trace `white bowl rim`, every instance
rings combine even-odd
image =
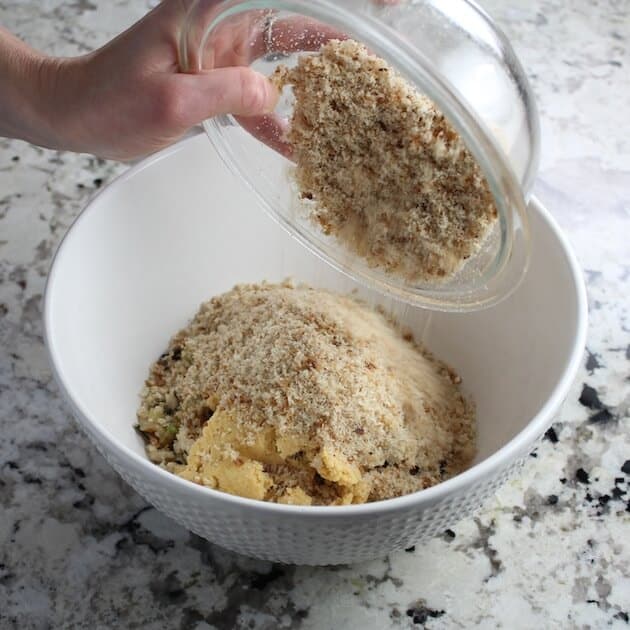
[[[185,149],[189,143],[206,139],[197,135],[184,139],[146,158],[119,176],[92,197],[67,230],[53,258],[44,293],[44,339],[55,380],[61,392],[81,424],[87,425],[107,449],[118,453],[135,466],[145,470],[148,476],[154,476],[175,491],[197,494],[200,502],[210,499],[224,502],[234,508],[252,509],[280,515],[324,517],[341,517],[375,515],[421,507],[425,504],[433,504],[481,481],[495,470],[501,470],[518,457],[520,450],[537,439],[548,427],[551,420],[562,404],[577,374],[585,350],[588,312],[586,292],[582,271],[567,238],[549,212],[533,195],[529,202],[548,224],[561,246],[569,265],[577,300],[577,331],[572,350],[563,368],[560,379],[547,400],[539,411],[520,432],[493,454],[458,475],[429,488],[399,497],[356,505],[334,506],[298,506],[281,504],[246,498],[215,490],[183,479],[161,468],[114,439],[85,408],[73,399],[61,369],[56,346],[52,338],[52,291],[58,271],[56,261],[72,236],[75,228],[94,208],[96,201],[152,165]]]

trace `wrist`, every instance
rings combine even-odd
[[[61,101],[72,102],[73,85],[71,66],[75,65],[77,60],[53,58],[35,50],[0,27],[0,136],[4,136],[19,139],[42,146],[59,149],[71,148],[71,114]]]
[[[81,152],[86,150],[81,140],[80,125],[81,118],[80,113],[79,85],[83,58],[56,58],[44,56],[38,59],[36,69],[32,79],[32,114],[34,138],[23,138],[30,142],[49,148]]]
[[[22,42],[6,31],[0,28],[0,73],[2,90],[0,96],[0,133],[8,137],[21,138],[26,134],[29,124],[26,119],[32,118],[32,110],[30,94],[31,90],[30,79],[34,74],[37,64],[36,53]]]

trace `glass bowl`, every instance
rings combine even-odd
[[[283,120],[291,117],[292,95],[284,91],[274,115],[252,119],[218,116],[202,123],[210,141],[227,166],[253,190],[264,209],[299,241],[336,268],[365,285],[411,304],[437,310],[456,311],[475,310],[497,303],[515,289],[526,272],[530,250],[526,204],[537,169],[539,149],[539,128],[536,108],[526,76],[505,36],[481,9],[468,0],[351,0],[333,3],[326,0],[226,0],[198,0],[192,3],[179,40],[182,71],[196,73],[227,65],[245,65],[270,76],[278,65],[294,66],[299,55],[314,53],[327,39],[348,37],[363,43],[370,51],[384,59],[420,92],[428,96],[458,132],[482,170],[498,211],[498,221],[478,253],[471,257],[457,273],[442,279],[412,282],[367,263],[334,238],[326,235],[309,217],[290,178],[292,163],[281,151]]]

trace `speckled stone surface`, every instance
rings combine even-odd
[[[475,519],[464,521],[427,545],[366,564],[319,569],[277,566],[236,556],[188,533],[152,508],[120,480],[77,429],[52,380],[42,341],[41,300],[50,259],[64,232],[91,194],[125,168],[90,157],[42,150],[0,139],[0,628],[364,628],[627,628],[630,611],[630,126],[630,4],[622,0],[486,0],[481,3],[505,28],[527,69],[540,103],[544,133],[541,169],[536,192],[565,228],[586,271],[590,304],[589,348],[565,409],[520,473]],[[33,44],[54,54],[76,54],[95,47],[142,15],[150,4],[144,0],[0,0],[0,21]]]

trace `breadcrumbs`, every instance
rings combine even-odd
[[[366,260],[368,264],[398,275],[411,283],[434,282],[452,276],[479,250],[497,220],[497,211],[490,191],[480,168],[456,131],[428,98],[421,94],[382,59],[370,54],[364,46],[352,40],[341,41],[333,40],[324,45],[318,54],[300,56],[296,68],[279,67],[272,77],[278,88],[292,84],[295,102],[287,138],[293,150],[297,186],[312,218],[326,234],[333,235],[346,247]]]

